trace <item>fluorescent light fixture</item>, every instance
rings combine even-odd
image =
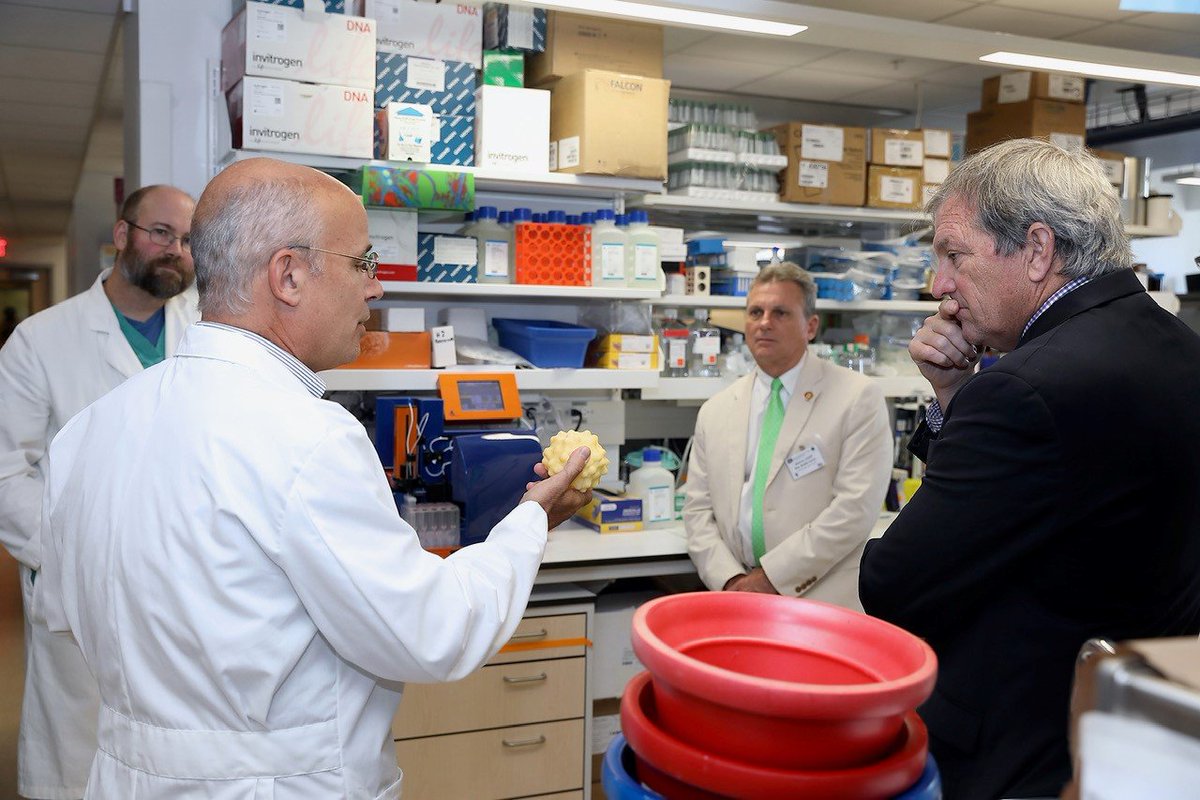
[[[1131,67],[1011,52],[999,51],[978,57],[980,61],[1026,68],[1082,74],[1094,77],[1136,82],[1194,87],[1200,87],[1200,75],[1162,70]]]
[[[1183,185],[1196,186],[1200,186],[1200,168],[1194,166],[1185,170],[1175,173],[1162,175],[1162,181],[1172,182]]]
[[[647,20],[677,25],[699,27],[725,31],[731,31],[789,37],[806,30],[808,26],[783,23],[721,13],[669,7],[623,0],[538,0],[537,6],[582,13],[588,12]]]

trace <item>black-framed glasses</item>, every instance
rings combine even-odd
[[[296,244],[290,247],[297,249],[304,249],[343,257],[349,259],[353,262],[356,269],[365,274],[368,279],[376,279],[379,261],[379,256],[375,251],[370,251],[364,255],[351,255],[310,246]]]
[[[139,225],[128,219],[123,219],[128,225],[146,233],[152,243],[164,247],[170,247],[178,240],[182,249],[190,250],[190,234],[185,234],[179,237],[165,227],[157,226],[151,228],[147,228]]]

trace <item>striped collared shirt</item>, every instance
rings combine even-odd
[[[321,398],[327,390],[324,382],[310,369],[294,356],[262,336],[251,331],[233,326],[209,321],[203,321],[195,324],[219,329],[239,334],[263,346],[268,352],[285,366],[305,387],[314,397]]]
[[[1021,338],[1025,336],[1034,323],[1056,302],[1066,295],[1090,281],[1091,277],[1079,277],[1068,282],[1050,296],[1037,310],[1026,323],[1022,331]],[[944,415],[939,403],[935,398],[926,409],[926,420],[929,427],[934,433],[939,432],[944,423]]]

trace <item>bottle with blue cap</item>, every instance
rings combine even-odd
[[[533,218],[532,210],[527,207],[519,207],[513,209],[511,213],[512,226],[511,239],[513,245],[509,250],[509,273],[512,284],[517,282],[516,260],[517,250],[520,245],[520,227],[524,224],[531,222]]]
[[[658,290],[665,279],[659,278],[662,274],[659,253],[660,242],[658,235],[649,226],[648,212],[642,210],[635,210],[629,213],[628,235],[629,241],[626,258],[629,269],[627,273],[627,285],[631,288]]]
[[[498,210],[493,206],[481,206],[476,209],[475,220],[472,232],[478,243],[477,272],[477,282],[487,284],[506,284],[512,282],[510,258],[511,240],[509,231],[500,224]]]
[[[566,224],[566,216],[565,211],[559,210],[551,210],[547,212],[545,221],[549,223],[560,224]]]
[[[626,285],[625,268],[627,236],[615,226],[615,213],[610,209],[600,209],[595,214],[595,220],[592,229],[592,264],[593,286],[623,289]]]
[[[643,465],[630,473],[626,489],[626,496],[640,498],[642,503],[642,519],[645,527],[659,527],[672,524],[674,517],[674,495],[675,479],[673,473],[662,466],[662,451],[652,446],[642,451]]]

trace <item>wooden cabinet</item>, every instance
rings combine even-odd
[[[399,764],[404,772],[404,800],[505,800],[509,798],[538,798],[542,800],[581,800],[585,797],[588,724],[587,665],[588,615],[585,611],[539,615],[535,608],[526,615],[508,644],[480,670],[453,684],[408,684],[393,726]]]

